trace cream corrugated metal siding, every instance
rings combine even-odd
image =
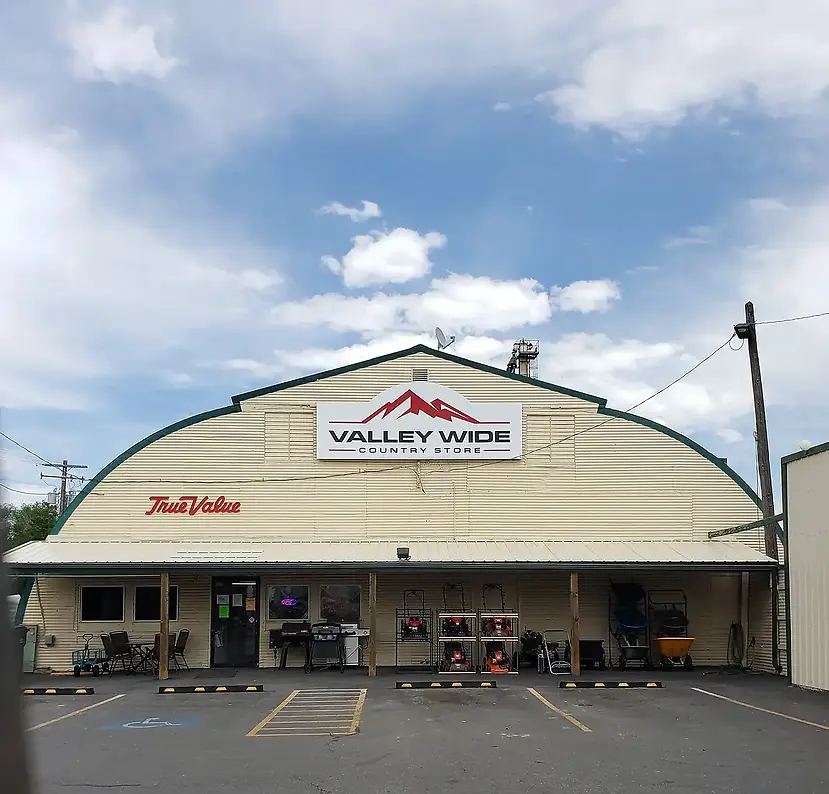
[[[241,412],[217,416],[163,436],[119,464],[76,508],[59,534],[62,539],[89,539],[121,533],[135,539],[221,540],[244,536],[248,539],[400,540],[403,526],[406,541],[433,539],[570,540],[574,539],[705,540],[706,532],[757,518],[756,504],[722,470],[680,441],[634,422],[598,414],[595,403],[421,353],[244,400]],[[387,388],[410,379],[414,368],[427,368],[429,380],[452,388],[471,401],[522,402],[525,419],[525,458],[482,466],[475,462],[429,461],[372,462],[320,461],[314,457],[316,401],[368,401]],[[144,515],[150,495],[197,493],[241,501],[239,515]],[[737,541],[756,543],[753,532]]]
[[[367,566],[390,565],[415,568],[419,565],[498,564],[525,564],[585,566],[614,564],[684,566],[714,565],[769,566],[774,562],[747,545],[727,540],[699,541],[446,541],[417,541],[408,544],[410,559],[404,563],[396,557],[399,544],[386,541],[334,542],[313,541],[277,542],[77,541],[51,540],[26,544],[6,555],[9,563],[22,566],[28,564],[47,568],[51,565],[155,565],[168,568],[209,565],[363,565]]]
[[[829,559],[829,512],[826,507],[825,493],[829,475],[829,445],[823,445],[807,452],[784,459],[785,495],[785,513],[788,553],[786,571],[789,577],[790,646],[788,659],[792,683],[798,686],[829,691]]]
[[[159,585],[158,577],[86,577],[82,578],[39,576],[30,595],[24,617],[24,625],[37,626],[39,639],[35,662],[37,667],[61,671],[72,670],[71,653],[84,647],[83,635],[89,633],[95,635],[89,647],[102,648],[101,634],[116,631],[128,631],[131,641],[152,643],[159,624],[152,622],[135,622],[134,617],[134,592],[137,585]],[[187,627],[191,632],[186,649],[187,662],[192,667],[209,667],[210,577],[206,576],[171,575],[170,584],[178,587],[178,619],[169,623],[171,633]],[[86,623],[80,621],[80,599],[81,587],[90,585],[124,586],[124,622],[102,622]],[[54,635],[55,641],[50,647],[44,643],[47,635]]]

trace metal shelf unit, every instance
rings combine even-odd
[[[434,613],[432,609],[422,608],[413,609],[404,607],[396,609],[395,656],[395,672],[426,670],[433,671],[435,667],[434,648]]]
[[[477,612],[471,611],[438,611],[437,616],[437,633],[435,649],[435,657],[438,674],[475,674],[480,669],[476,653],[478,645]],[[463,661],[453,657],[453,652],[459,649],[463,652]],[[466,666],[469,669],[459,669]]]
[[[486,669],[488,655],[486,649],[487,643],[504,643],[504,651],[509,655],[510,670],[496,673],[503,675],[517,675],[519,671],[520,638],[517,634],[519,624],[519,613],[515,611],[501,611],[488,609],[478,611],[477,615],[478,637],[477,635],[479,668],[482,673],[496,672]],[[499,634],[492,628],[493,623],[503,625],[503,633]]]

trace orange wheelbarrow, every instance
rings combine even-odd
[[[694,637],[657,637],[655,641],[660,658],[660,665],[664,670],[673,667],[682,667],[688,671],[693,670],[693,660],[689,653],[691,647],[695,639]]]

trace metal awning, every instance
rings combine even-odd
[[[259,572],[310,569],[415,570],[534,569],[591,570],[612,568],[722,570],[776,569],[778,562],[742,541],[466,541],[303,541],[299,542],[245,541],[67,541],[56,539],[28,543],[10,551],[5,558],[14,573],[60,573],[93,574],[172,571],[240,571]],[[409,559],[398,560],[398,547],[408,547]]]

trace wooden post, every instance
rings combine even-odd
[[[368,675],[374,677],[377,672],[377,576],[376,572],[369,572],[369,646]]]
[[[570,609],[571,617],[570,632],[571,654],[571,675],[580,675],[580,641],[579,618],[579,580],[578,573],[570,573]]]
[[[160,632],[159,667],[159,680],[168,680],[169,646],[169,573],[165,572],[161,574],[161,592],[160,603],[161,609]]]

